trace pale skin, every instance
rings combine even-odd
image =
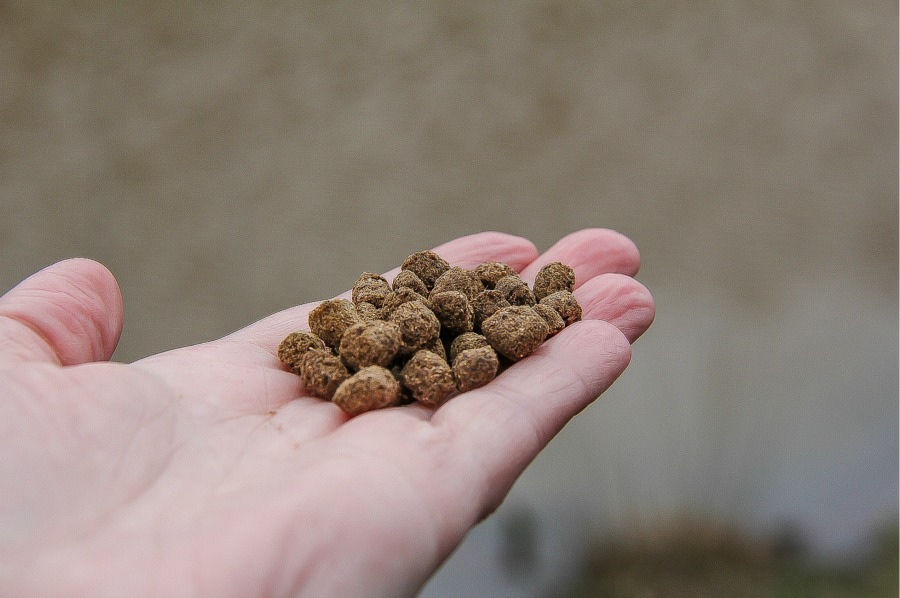
[[[404,597],[415,594],[475,524],[495,510],[523,470],[569,420],[601,395],[629,364],[632,343],[651,324],[655,311],[650,293],[633,278],[640,260],[633,242],[610,230],[590,229],[568,235],[541,255],[528,240],[500,233],[483,233],[460,238],[434,249],[452,264],[467,267],[493,260],[508,262],[530,282],[543,264],[559,260],[574,267],[584,317],[483,387],[457,396],[437,409],[409,405],[349,417],[328,401],[304,395],[301,382],[274,357],[278,342],[291,331],[304,328],[312,303],[284,310],[219,340],[154,355],[131,364],[109,362],[123,325],[123,306],[116,280],[101,264],[87,260],[66,260],[35,274],[0,298],[0,596]]]

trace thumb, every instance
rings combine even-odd
[[[0,364],[27,361],[41,361],[66,365],[109,359],[117,345],[123,324],[123,307],[121,294],[115,278],[103,265],[88,259],[69,259],[52,265],[27,278],[0,298]]]

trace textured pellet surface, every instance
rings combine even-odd
[[[531,289],[513,268],[502,262],[484,262],[471,270],[451,265],[433,252],[425,251],[410,255],[391,282],[376,273],[364,272],[357,278],[350,292],[352,300],[336,299],[321,302],[308,316],[309,331],[297,331],[286,336],[277,349],[277,357],[292,371],[300,376],[306,393],[331,400],[350,416],[416,401],[431,407],[437,407],[459,392],[467,392],[489,383],[505,368],[533,353],[547,338],[560,332],[565,326],[581,319],[581,308],[572,292],[575,282],[573,269],[559,262],[545,265],[539,272]]]

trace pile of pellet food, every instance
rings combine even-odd
[[[574,269],[557,261],[546,265],[538,273],[531,289],[509,265],[501,262],[486,262],[471,270],[451,266],[433,251],[421,251],[408,257],[391,283],[378,274],[363,273],[352,287],[352,300],[338,299],[324,301],[309,313],[309,331],[292,332],[281,342],[277,353],[280,360],[301,377],[305,392],[334,402],[350,415],[415,401],[436,407],[457,393],[468,391],[490,382],[502,368],[528,356],[547,339],[581,318],[582,310],[572,293],[575,283]]]

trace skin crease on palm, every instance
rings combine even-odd
[[[108,363],[121,331],[124,306],[115,279],[103,266],[88,260],[68,260],[49,267],[20,283],[0,301],[0,596],[292,596],[393,597],[414,595],[461,541],[469,529],[498,506],[524,468],[571,418],[597,398],[627,368],[632,343],[652,323],[655,307],[648,291],[632,278],[639,266],[639,253],[630,239],[603,228],[572,232],[541,255],[527,239],[492,231],[456,239],[434,249],[453,265],[471,267],[489,260],[507,261],[530,283],[542,264],[559,260],[574,267],[583,317],[482,388],[459,395],[436,410],[413,404],[349,417],[329,402],[304,395],[298,377],[285,370],[274,353],[284,335],[304,327],[313,303],[282,311],[219,340],[155,355],[130,364]]]

